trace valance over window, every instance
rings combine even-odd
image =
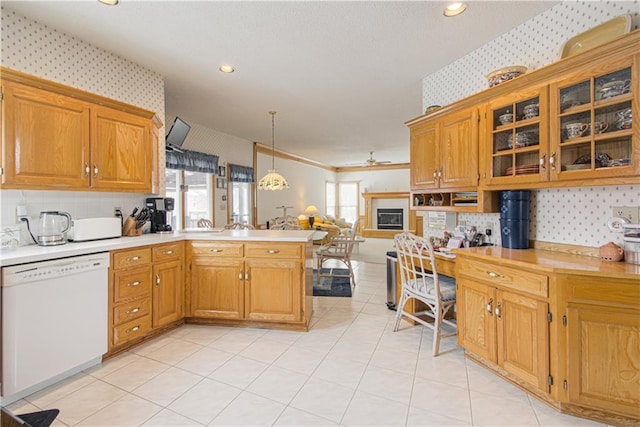
[[[171,169],[182,170],[196,172],[209,173],[218,175],[218,164],[219,156],[190,151],[181,149],[182,152],[174,151],[166,151],[166,168]]]
[[[255,183],[253,168],[251,167],[237,165],[233,164],[228,164],[228,177],[229,181],[234,182]]]

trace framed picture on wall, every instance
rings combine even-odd
[[[224,166],[220,166],[219,169],[219,176],[221,177],[225,177],[226,175],[226,167]]]

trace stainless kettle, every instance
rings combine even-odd
[[[72,219],[69,213],[61,211],[45,211],[40,212],[39,229],[39,233],[37,237],[37,245],[44,246],[61,245],[67,243],[64,234],[69,230],[72,223]]]

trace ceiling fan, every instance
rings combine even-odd
[[[359,163],[349,164],[354,166],[358,165],[367,167],[371,166],[387,164],[391,164],[393,162],[389,161],[379,161],[373,158],[373,151],[370,151],[370,156],[365,162]]]

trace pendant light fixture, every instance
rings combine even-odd
[[[275,131],[275,115],[278,113],[274,111],[270,111],[269,113],[272,117],[272,166],[269,170],[267,174],[259,181],[258,188],[264,190],[282,190],[290,187],[289,186],[285,178],[279,174],[275,168],[275,137],[274,139]]]

